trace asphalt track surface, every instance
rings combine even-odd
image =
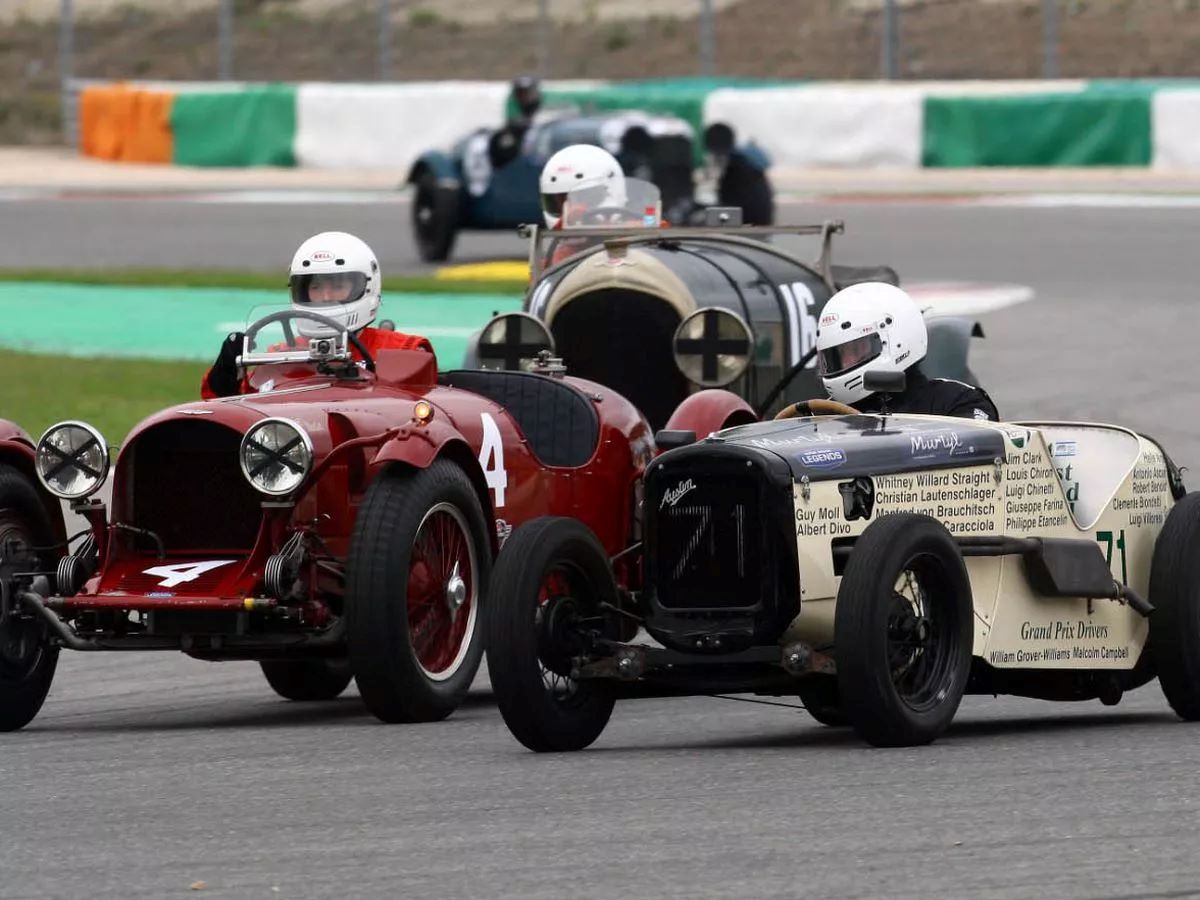
[[[1200,820],[1200,730],[1177,721],[1152,683],[1115,706],[968,697],[949,733],[929,748],[883,751],[864,748],[850,733],[821,727],[799,711],[706,698],[625,702],[593,749],[571,756],[538,756],[509,737],[480,679],[466,706],[443,724],[383,727],[363,714],[353,689],[333,704],[294,704],[275,699],[253,664],[204,664],[173,655],[66,654],[46,708],[25,732],[0,737],[0,897],[168,897],[204,881],[204,896],[245,897],[937,896],[1174,897],[1200,894],[1196,836]],[[1200,210],[1006,209],[911,205],[843,205],[786,212],[791,219],[836,215],[849,222],[841,260],[850,263],[890,262],[909,278],[1019,282],[1038,289],[1035,303],[989,314],[973,363],[1006,418],[1067,417],[1119,421],[1157,434],[1180,463],[1200,471],[1197,405],[1195,238]],[[360,231],[381,251],[387,271],[412,264],[399,204],[305,207],[51,201],[0,205],[0,265],[142,265],[276,268],[310,232],[331,226]],[[513,240],[493,235],[462,242],[463,258],[504,254]],[[47,323],[68,337],[70,323]]]

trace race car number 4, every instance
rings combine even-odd
[[[504,461],[504,451],[502,435],[496,422],[490,414],[485,412],[481,414],[482,426],[482,438],[479,459],[488,488],[492,490],[494,497],[494,507],[499,508],[505,506],[505,492],[508,485],[508,475]]]
[[[159,582],[159,587],[172,587],[195,580],[207,572],[236,561],[235,560],[215,560],[158,566],[143,570],[143,574],[154,576],[161,576],[163,580]]]

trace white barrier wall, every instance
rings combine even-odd
[[[705,100],[704,123],[722,121],[734,128],[739,141],[753,141],[769,153],[775,165],[800,167],[909,168],[921,167],[924,136],[924,100],[928,97],[1016,96],[1029,94],[1078,92],[1084,90],[1087,82],[1077,80],[1033,81],[970,81],[920,82],[907,84],[836,82],[768,88],[729,88],[716,90]]]
[[[1153,150],[1152,165],[1157,168],[1200,168],[1200,89],[1163,89],[1155,92],[1152,101],[1152,128]]]
[[[395,168],[404,172],[421,153],[434,148],[445,149],[476,127],[497,127],[504,123],[504,109],[509,87],[505,82],[463,82],[422,82],[398,84],[358,84],[302,83],[297,90],[295,153],[297,165],[327,168]]]
[[[734,129],[739,141],[753,140],[769,154],[774,165],[804,167],[920,167],[922,156],[923,92],[915,88],[868,85],[814,85],[748,89],[719,89],[708,95],[703,116],[706,122],[722,121]]]

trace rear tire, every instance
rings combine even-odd
[[[348,662],[343,660],[273,660],[259,662],[269,686],[280,696],[291,701],[326,701],[335,699],[345,690],[353,676]]]
[[[930,743],[948,727],[961,701],[970,671],[973,637],[973,611],[969,578],[958,547],[944,525],[928,516],[899,512],[873,522],[858,539],[848,561],[839,590],[835,618],[835,655],[841,704],[856,732],[874,746],[911,746]]]
[[[491,569],[490,542],[480,502],[466,473],[453,462],[441,458],[424,470],[397,468],[380,474],[373,482],[358,513],[348,561],[346,611],[350,663],[366,707],[384,722],[415,722],[443,720],[459,706],[474,679],[483,655],[484,596]]]
[[[59,649],[51,644],[47,626],[40,618],[0,608],[0,733],[19,730],[31,721],[41,709],[52,683],[57,665]],[[31,547],[46,547],[55,543],[53,526],[39,495],[27,476],[11,466],[0,464],[0,577],[7,583],[14,573],[32,568],[52,568],[52,560],[46,552],[39,556]]]
[[[459,213],[459,195],[457,190],[448,189],[438,185],[436,175],[426,170],[416,179],[412,207],[412,226],[420,258],[427,262],[440,262],[449,258],[457,236]]]
[[[1186,495],[1172,508],[1157,539],[1152,562],[1149,598],[1157,609],[1149,620],[1149,641],[1162,690],[1172,708],[1179,717],[1188,721],[1200,721],[1200,552],[1200,493],[1193,492]]]
[[[594,742],[605,728],[616,702],[610,685],[600,680],[574,680],[569,677],[570,658],[576,649],[572,640],[572,620],[601,615],[600,603],[618,604],[617,592],[607,554],[589,529],[574,519],[542,517],[520,526],[510,535],[497,559],[493,575],[487,651],[488,668],[499,709],[512,734],[526,747],[537,752],[579,751]]]
[[[828,676],[814,676],[802,680],[798,687],[798,694],[805,709],[816,722],[827,727],[846,727],[851,723],[842,709],[838,695],[836,678]]]

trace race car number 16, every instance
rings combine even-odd
[[[797,360],[815,347],[817,335],[816,299],[810,287],[804,282],[779,285],[779,290],[788,308],[789,327],[792,359]],[[812,368],[816,362],[813,358],[805,368]]]

